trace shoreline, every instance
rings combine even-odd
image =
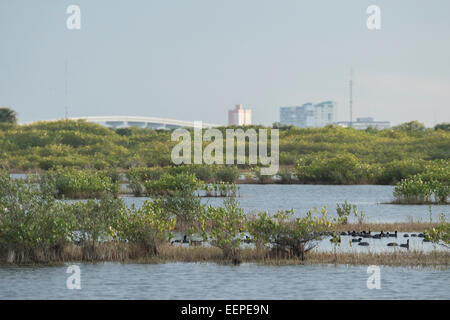
[[[268,266],[309,265],[346,265],[359,266],[372,265],[406,267],[414,267],[446,269],[450,268],[450,251],[434,251],[430,252],[416,251],[399,251],[378,253],[374,252],[357,253],[324,251],[319,252],[315,251],[308,252],[305,261],[295,257],[283,256],[276,256],[269,250],[260,250],[253,248],[245,248],[240,250],[240,263],[253,263]],[[221,250],[214,247],[185,247],[168,245],[161,247],[157,256],[137,256],[130,257],[130,248],[125,244],[107,244],[98,246],[97,258],[88,260],[82,258],[82,248],[71,245],[64,248],[63,257],[56,261],[21,263],[9,263],[0,259],[0,267],[39,267],[63,265],[67,263],[103,263],[107,262],[129,264],[148,264],[181,263],[213,263],[229,265],[235,265],[229,260],[224,258]]]

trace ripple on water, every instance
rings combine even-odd
[[[450,299],[450,269],[443,270],[424,268],[381,267],[381,290],[367,290],[366,282],[369,275],[365,266],[342,266],[326,265],[268,266],[252,264],[243,264],[239,266],[220,265],[211,263],[173,263],[149,265],[137,264],[100,263],[102,264],[81,264],[81,290],[70,290],[66,288],[66,267],[18,268],[0,268],[0,299]]]
[[[398,205],[382,204],[392,201],[394,186],[374,185],[351,185],[347,186],[337,185],[260,185],[239,185],[240,191],[239,203],[246,213],[264,211],[274,213],[280,209],[286,210],[293,209],[297,215],[303,215],[310,209],[315,207],[319,208],[326,206],[329,212],[334,215],[336,211],[336,204],[346,201],[357,204],[359,209],[364,211],[370,222],[389,222],[408,221],[411,217],[415,220],[429,221],[429,215],[428,206],[418,205]],[[434,220],[438,221],[440,212],[449,215],[450,205],[432,205]],[[140,207],[146,198],[139,198],[124,196],[124,200],[129,206],[133,203]],[[203,198],[202,201],[214,205],[222,205],[223,199],[219,198]]]

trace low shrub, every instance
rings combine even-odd
[[[207,184],[203,184],[200,189],[203,191],[205,196],[208,197],[235,197],[239,195],[239,189],[240,189],[237,185],[228,183],[220,182],[221,183]]]
[[[249,232],[256,243],[260,246],[265,246],[270,245],[277,255],[282,254],[286,254],[294,256],[304,260],[306,253],[315,247],[325,231],[330,229],[336,222],[327,218],[325,208],[323,208],[319,215],[316,209],[311,210],[307,212],[306,216],[299,218],[294,218],[294,214],[293,210],[279,211],[271,217],[265,213],[261,213],[254,219],[250,220],[248,227]]]
[[[442,161],[442,166],[428,166],[424,172],[402,180],[395,187],[393,194],[395,198],[394,202],[398,203],[415,204],[438,203],[447,203],[450,195],[450,162]]]
[[[216,171],[215,178],[216,182],[223,182],[234,183],[238,178],[240,174],[238,168],[234,166],[217,166]]]
[[[57,168],[46,173],[41,176],[42,184],[50,184],[54,186],[55,195],[60,198],[98,198],[107,194],[117,195],[120,189],[118,178],[114,177],[112,173],[103,171],[93,170],[79,170],[72,168]],[[116,182],[112,180],[116,178]]]
[[[70,240],[71,232],[75,222],[71,213],[64,204],[57,201],[52,194],[51,189],[45,186],[40,187],[35,181],[11,180],[8,173],[0,173],[0,251],[9,263],[23,263],[44,262],[61,259],[62,249]]]
[[[116,230],[115,237],[118,239],[138,246],[140,250],[138,252],[156,256],[161,245],[167,242],[172,236],[171,232],[174,228],[177,220],[173,217],[169,217],[164,210],[160,200],[151,201],[146,200],[140,209],[133,207],[125,212],[125,214],[121,214],[119,220],[115,226]]]
[[[241,229],[244,224],[245,219],[245,215],[243,211],[239,206],[236,200],[232,198],[228,198],[224,200],[224,207],[217,207],[209,206],[206,212],[206,224],[210,226],[209,235],[211,244],[221,249],[223,253],[224,258],[232,260],[235,264],[240,263],[240,247],[243,235]]]

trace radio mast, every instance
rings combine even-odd
[[[68,117],[68,62],[66,58],[65,65],[65,119],[69,118]]]
[[[350,126],[353,126],[353,99],[352,95],[353,87],[353,68],[351,68],[350,71],[349,91],[349,101],[350,119]]]

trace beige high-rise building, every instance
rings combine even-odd
[[[228,115],[228,125],[251,125],[251,109],[244,109],[242,104],[237,104],[234,110],[229,110]]]

